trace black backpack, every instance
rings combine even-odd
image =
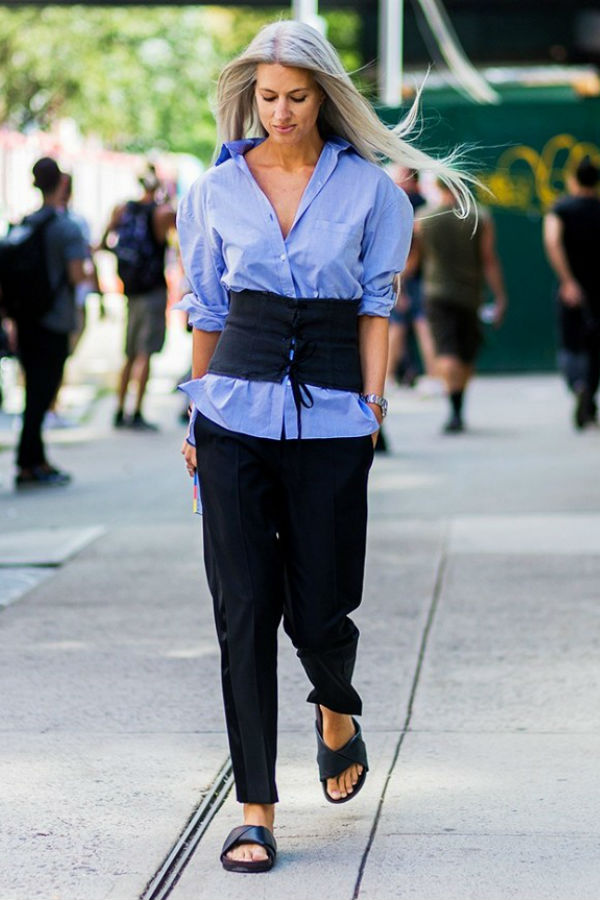
[[[25,219],[19,224],[10,226],[7,235],[0,240],[0,286],[1,290],[0,305],[8,316],[17,320],[39,320],[51,309],[56,296],[56,289],[52,287],[49,276],[45,236],[48,226],[56,218],[57,212],[51,208],[46,215],[32,224]]]
[[[153,227],[153,214],[156,207],[154,203],[146,204],[131,200],[125,205],[118,225],[115,229],[118,239],[113,251],[117,257],[117,270],[124,287],[125,295],[132,295],[145,293],[164,283],[164,247],[159,244],[154,236]]]

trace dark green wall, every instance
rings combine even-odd
[[[566,171],[588,152],[600,162],[600,98],[580,98],[568,90],[523,89],[507,92],[499,106],[480,106],[432,92],[426,95],[423,104],[425,127],[418,144],[429,151],[438,152],[463,143],[472,146],[470,170],[478,175],[493,192],[493,196],[478,195],[492,211],[497,231],[497,243],[504,270],[510,306],[504,326],[498,332],[485,325],[486,344],[481,356],[481,369],[487,371],[542,371],[555,369],[556,344],[554,302],[555,282],[544,256],[542,241],[542,220],[544,212],[564,193]],[[397,120],[398,111],[385,110],[382,116],[388,123]]]

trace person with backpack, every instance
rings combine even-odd
[[[75,291],[78,284],[85,281],[84,263],[88,255],[86,243],[80,228],[63,210],[63,174],[54,158],[42,157],[33,166],[34,185],[42,192],[43,201],[40,209],[24,218],[20,225],[14,226],[0,244],[0,269],[1,305],[5,315],[15,323],[18,355],[25,377],[25,407],[17,455],[16,487],[67,485],[72,477],[48,463],[42,437],[42,423],[62,379],[64,365],[69,353],[69,338],[76,325]]]
[[[142,415],[142,405],[149,377],[151,355],[161,350],[165,339],[167,290],[164,272],[168,233],[175,227],[175,212],[169,204],[159,201],[160,184],[153,166],[138,179],[144,192],[140,200],[128,202],[115,208],[99,247],[113,251],[117,258],[117,268],[128,303],[125,350],[126,359],[120,375],[118,390],[118,404],[113,423],[116,428],[128,426],[138,430],[156,430],[156,426],[148,422]],[[132,418],[126,417],[124,410],[129,384],[133,376],[137,382],[136,406]]]

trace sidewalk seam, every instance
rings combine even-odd
[[[371,849],[373,845],[390,781],[400,754],[401,749],[412,718],[413,708],[432,625],[436,614],[443,585],[447,562],[448,534],[449,528],[444,536],[436,573],[432,598],[422,636],[406,712],[405,720],[398,739],[377,807],[368,841],[361,860],[352,898],[352,900],[358,900],[362,882]]]
[[[166,900],[178,882],[212,820],[221,808],[233,785],[232,760],[228,757],[215,777],[206,794],[188,821],[166,858],[142,893],[140,900]]]

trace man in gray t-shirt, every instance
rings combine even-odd
[[[80,227],[71,216],[61,209],[47,227],[45,234],[48,273],[55,296],[51,308],[39,321],[40,325],[56,333],[68,334],[76,329],[75,298],[74,284],[69,277],[69,262],[86,260],[89,256],[89,249]],[[24,220],[31,225],[43,219],[47,214],[46,206],[39,209]]]
[[[84,262],[89,254],[87,244],[79,226],[64,210],[63,187],[63,175],[55,160],[45,156],[33,166],[34,184],[42,192],[43,206],[25,219],[29,224],[51,217],[44,233],[48,274],[54,293],[54,300],[48,312],[40,319],[22,316],[17,323],[19,359],[25,374],[26,398],[22,429],[17,452],[17,488],[41,485],[64,485],[70,481],[70,476],[50,465],[47,460],[41,434],[43,420],[61,382],[64,364],[68,355],[70,333],[76,328],[75,286],[85,280]],[[23,297],[23,308],[27,309],[27,298]]]
[[[486,281],[494,296],[494,323],[499,326],[505,313],[507,303],[501,266],[495,247],[495,233],[490,215],[483,209],[474,210],[463,220],[456,215],[457,200],[447,186],[439,181],[440,204],[433,208],[425,207],[420,210],[415,225],[415,242],[422,267],[426,310],[436,349],[436,372],[445,384],[450,406],[450,416],[444,427],[444,434],[455,434],[464,431],[462,411],[465,390],[475,371],[475,361],[480,342],[480,332],[478,312],[483,300],[483,289]]]

